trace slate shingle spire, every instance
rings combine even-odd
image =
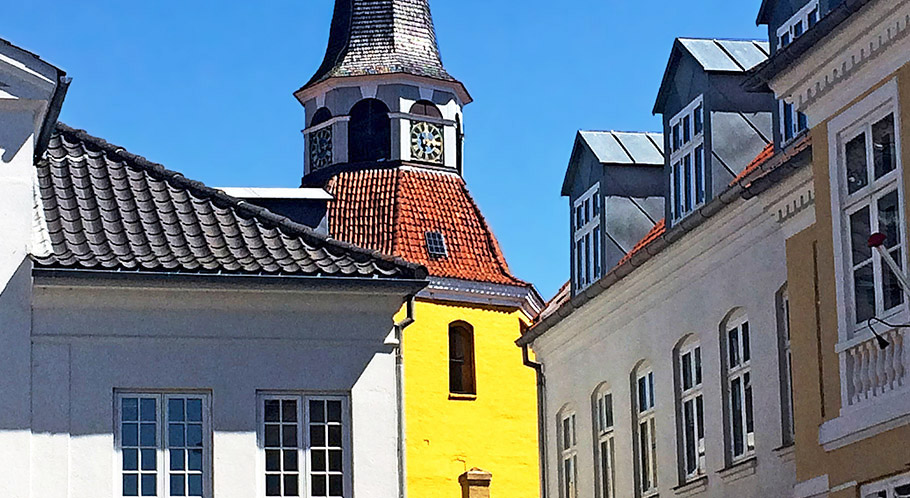
[[[403,73],[449,81],[455,81],[446,71],[441,61],[428,0],[336,0],[326,56],[321,66],[304,88],[333,77]]]

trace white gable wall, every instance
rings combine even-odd
[[[42,287],[40,280],[35,290],[32,377],[32,471],[30,487],[13,489],[3,497],[49,497],[90,498],[118,496],[120,477],[114,455],[114,389],[207,390],[212,397],[214,497],[264,497],[264,481],[257,438],[257,394],[258,390],[351,395],[353,444],[352,460],[357,498],[398,496],[397,434],[395,364],[392,348],[383,344],[393,325],[390,318],[401,305],[401,296],[268,292],[250,292]]]

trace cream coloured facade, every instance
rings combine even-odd
[[[910,392],[908,386],[910,361],[903,324],[908,324],[907,296],[879,253],[865,245],[872,232],[884,232],[889,253],[907,269],[907,216],[908,156],[910,89],[910,1],[874,1],[849,3],[832,11],[834,16],[821,35],[793,52],[789,63],[765,74],[771,89],[808,115],[813,149],[812,171],[816,193],[815,222],[788,238],[787,248],[794,358],[794,397],[796,401],[796,497],[891,498],[910,495],[910,477],[907,473],[906,443],[910,438]],[[885,341],[877,340],[872,330]]]

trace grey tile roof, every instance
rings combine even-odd
[[[37,165],[39,213],[43,215],[44,252],[32,255],[39,267],[104,270],[214,274],[267,275],[401,279],[424,279],[428,273],[423,267],[327,238],[304,226],[210,188],[81,131],[58,124],[44,157]]]
[[[428,0],[336,0],[329,41],[325,59],[316,73],[304,88],[333,77],[339,77],[378,74],[404,73],[444,80],[455,81],[444,69],[440,56]]]
[[[664,165],[663,149],[663,134],[655,133],[600,131],[579,131],[579,134],[601,163],[606,164],[653,165]]]

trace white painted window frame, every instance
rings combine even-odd
[[[641,366],[636,370],[635,383],[633,390],[633,404],[636,414],[636,423],[633,433],[633,447],[637,449],[634,467],[636,471],[638,484],[636,492],[638,497],[645,498],[656,496],[659,492],[656,439],[656,402],[654,390],[654,376],[653,369],[649,366]],[[645,441],[647,448],[642,446],[643,425],[646,429]],[[640,389],[643,384],[644,392],[645,408],[641,406],[642,393]],[[647,486],[645,486],[645,478],[647,474]],[[642,379],[646,379],[644,383],[640,383]]]
[[[910,486],[910,473],[906,473],[901,475],[896,476],[880,481],[861,486],[860,495],[861,498],[900,498],[908,495],[896,495],[895,488],[903,486]],[[886,493],[881,496],[880,493]]]
[[[122,442],[122,399],[127,398],[153,398],[157,401],[156,438],[157,465],[156,476],[156,497],[170,497],[170,461],[167,440],[168,417],[167,412],[167,401],[173,398],[202,398],[203,438],[203,498],[210,498],[214,495],[212,480],[213,467],[212,463],[213,459],[212,449],[213,443],[211,396],[210,391],[145,390],[123,390],[117,389],[114,393],[114,489],[114,497],[127,498],[123,493]],[[141,479],[139,485],[139,496],[142,496]],[[141,469],[141,454],[139,465]]]
[[[780,311],[780,327],[778,340],[779,348],[779,360],[782,365],[781,392],[783,397],[782,402],[782,415],[783,445],[792,445],[795,441],[795,422],[793,388],[792,349],[792,338],[790,324],[790,300],[788,286],[786,285],[780,290]]]
[[[723,363],[725,367],[726,415],[729,428],[727,455],[730,463],[738,463],[755,455],[754,411],[754,392],[752,406],[747,405],[746,388],[746,376],[750,377],[748,385],[754,389],[754,378],[752,374],[753,340],[754,334],[748,316],[743,311],[738,311],[731,316],[725,324],[722,345]],[[737,456],[735,452],[736,437],[734,432],[735,422],[734,414],[740,413],[740,426],[742,437],[743,452]],[[730,332],[737,330],[738,338],[736,348],[739,361],[738,365],[732,365],[730,361]],[[734,406],[734,392],[733,383],[738,379],[741,391],[739,406]],[[744,324],[749,331],[749,360],[744,359],[746,349],[743,337]],[[753,432],[749,432],[748,426],[749,413],[750,409],[753,422]]]
[[[257,497],[266,498],[266,473],[264,404],[266,400],[296,400],[298,408],[298,460],[299,474],[298,489],[300,498],[311,498],[311,464],[309,432],[310,419],[309,404],[310,400],[340,401],[342,406],[343,479],[344,493],[342,498],[353,498],[353,464],[352,425],[349,395],[341,393],[331,393],[296,391],[258,391],[257,396],[257,445],[258,449],[257,476]]]
[[[595,453],[597,484],[597,498],[616,498],[615,476],[616,472],[615,449],[615,413],[613,407],[613,393],[607,386],[603,386],[596,391],[593,418],[595,425],[596,445],[594,449]],[[606,445],[607,453],[603,452]]]
[[[812,0],[803,7],[777,29],[777,43],[778,51],[786,47],[803,34],[810,29],[810,25],[816,24],[820,19],[819,0]],[[790,38],[785,45],[782,41],[785,34]],[[815,16],[815,23],[810,22],[810,14]],[[798,28],[802,30],[798,32]]]
[[[600,184],[597,183],[573,202],[572,216],[573,238],[573,253],[575,265],[575,287],[577,291],[585,289],[598,280],[603,273],[602,248],[602,227],[601,222],[603,210],[603,198],[600,192]],[[582,213],[584,221],[580,223],[579,216],[579,207]]]
[[[689,214],[704,205],[706,201],[706,172],[704,148],[705,123],[704,96],[699,95],[682,110],[670,119],[668,133],[670,144],[670,166],[669,185],[671,212],[671,216],[674,222],[681,220]],[[691,128],[689,142],[684,142],[677,150],[674,129],[676,125],[684,126],[685,118],[689,118],[688,124]],[[701,155],[701,185],[698,185],[696,166],[698,153]],[[701,112],[702,129],[696,134],[695,129],[696,111]],[[677,191],[675,178],[678,173],[680,180],[680,187],[688,197],[684,198]],[[684,203],[686,198],[691,200],[691,208],[687,210],[684,204],[679,206],[679,212],[677,216],[677,204],[680,200]],[[699,202],[697,197],[700,187],[703,199]],[[689,160],[688,166],[685,161],[688,156]],[[680,133],[685,137],[685,130]],[[686,181],[686,174],[691,181]]]
[[[563,410],[557,420],[558,425],[559,473],[560,481],[559,494],[560,498],[578,498],[578,471],[576,411]],[[569,469],[565,469],[568,463]]]
[[[704,421],[703,374],[703,367],[704,359],[699,341],[693,337],[688,340],[680,347],[676,361],[679,376],[678,399],[679,415],[681,433],[679,438],[682,443],[679,461],[681,465],[681,473],[686,483],[706,474],[706,450]],[[689,441],[686,433],[685,410],[689,403],[692,407],[693,426],[695,437],[694,445],[695,451],[695,467],[692,472],[688,472],[688,459],[687,448]],[[684,382],[686,366],[683,360],[688,354],[690,361],[688,368],[692,381],[692,386],[687,389]],[[698,414],[698,405],[701,400],[702,420],[700,425]],[[700,431],[702,436],[698,437]]]
[[[832,221],[833,225],[835,266],[835,281],[842,283],[836,287],[839,343],[835,349],[839,353],[871,339],[865,324],[855,324],[855,308],[853,292],[853,271],[851,259],[849,216],[867,204],[872,206],[872,232],[876,230],[877,222],[875,201],[881,193],[888,192],[895,186],[898,192],[901,233],[901,265],[907,269],[907,235],[905,213],[905,196],[903,182],[901,131],[902,127],[897,84],[897,80],[893,79],[849,109],[832,119],[828,125]],[[845,175],[846,168],[843,151],[847,142],[856,136],[855,131],[878,121],[890,113],[894,114],[895,126],[896,168],[877,181],[870,177],[869,185],[851,196],[847,194]],[[878,318],[894,323],[906,323],[910,318],[906,297],[903,304]],[[873,270],[877,288],[881,264],[880,256],[873,250]],[[880,289],[876,289],[876,312],[883,310]],[[846,390],[845,367],[841,367],[842,387]],[[871,146],[871,140],[867,140],[867,148]]]

